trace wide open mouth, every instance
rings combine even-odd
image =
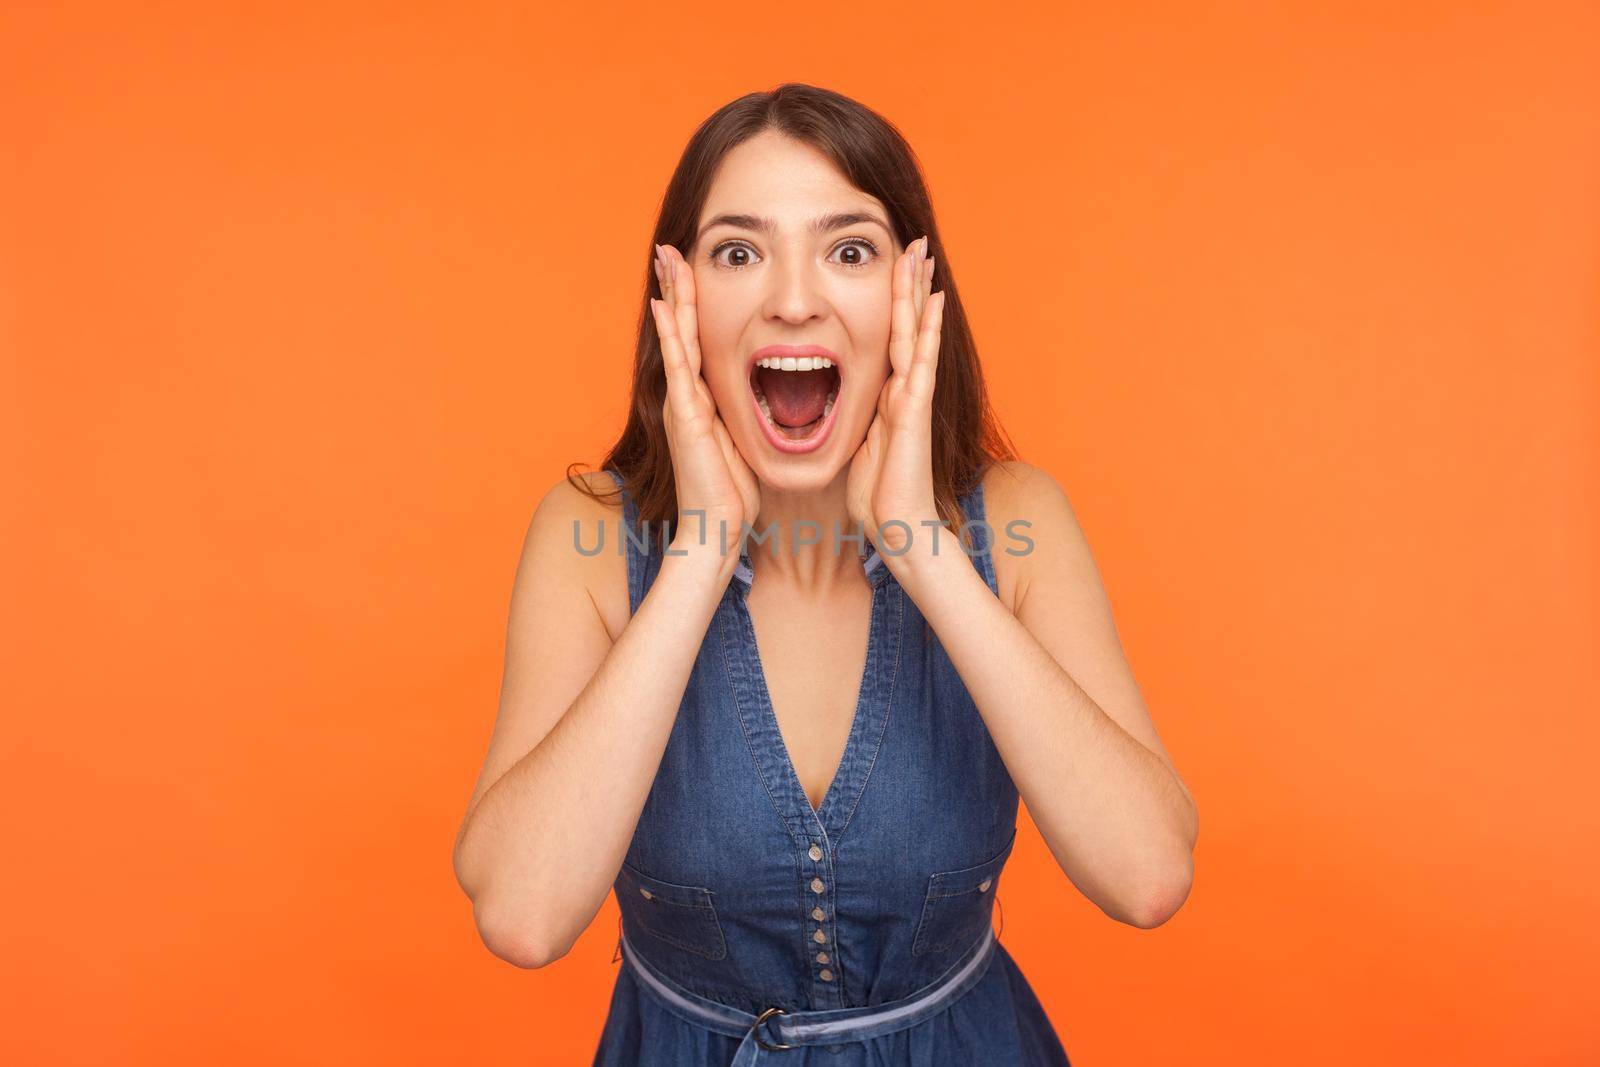
[[[839,393],[841,377],[837,366],[815,367],[816,361],[809,361],[814,369],[785,370],[757,365],[752,366],[750,384],[760,410],[780,436],[792,440],[803,440],[816,432],[831,411]]]

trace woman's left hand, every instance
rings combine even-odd
[[[847,483],[848,506],[851,519],[860,523],[881,553],[901,555],[916,538],[930,538],[934,530],[921,525],[923,521],[937,522],[932,466],[932,406],[941,333],[944,292],[930,294],[934,262],[926,257],[926,237],[914,242],[896,263],[892,279],[891,332],[889,347],[891,372],[880,394],[877,409],[865,439],[853,457]],[[892,520],[899,520],[885,531],[881,525]]]

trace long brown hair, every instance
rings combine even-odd
[[[828,157],[853,185],[883,202],[896,238],[902,246],[926,233],[929,255],[937,261],[935,287],[946,293],[932,414],[932,470],[938,515],[956,532],[965,520],[957,499],[972,489],[992,463],[1018,457],[989,405],[975,343],[962,305],[951,264],[938,232],[930,198],[912,149],[895,127],[871,109],[836,92],[800,83],[786,83],[772,90],[747,94],[725,105],[702,123],[689,141],[671,177],[644,261],[645,291],[638,320],[630,415],[621,435],[602,460],[601,469],[616,468],[648,527],[663,529],[678,516],[673,471],[662,415],[666,386],[662,355],[647,299],[663,295],[653,281],[654,245],[664,243],[686,251],[722,159],[731,149],[769,128],[812,146]],[[615,492],[599,494],[574,477],[577,461],[568,467],[567,480],[591,498],[615,500]]]

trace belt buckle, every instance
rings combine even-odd
[[[787,1044],[768,1044],[761,1036],[760,1029],[767,1019],[789,1013],[778,1007],[769,1007],[760,1014],[752,1025],[750,1032],[759,1047],[766,1050],[783,1050],[797,1047]]]

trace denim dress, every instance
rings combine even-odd
[[[749,1015],[865,1008],[904,999],[967,964],[963,991],[920,1022],[861,1040],[759,1053],[761,1062],[788,1067],[948,1067],[1070,1064],[1061,1042],[1020,968],[992,934],[993,905],[1016,835],[1019,794],[965,685],[930,626],[868,541],[856,552],[873,589],[866,664],[843,756],[819,809],[813,809],[790,762],[769,697],[746,597],[754,575],[745,552],[708,626],[653,783],[614,886],[624,946],[682,995]],[[727,1067],[750,1041],[703,1025],[659,996],[625,963],[619,968],[594,1067]],[[623,489],[623,520],[634,533],[619,546],[627,555],[630,613],[637,611],[664,558],[658,527],[641,546],[638,507]],[[998,597],[980,481],[962,501],[975,545],[969,559]],[[949,529],[938,532],[940,551],[963,551]]]

